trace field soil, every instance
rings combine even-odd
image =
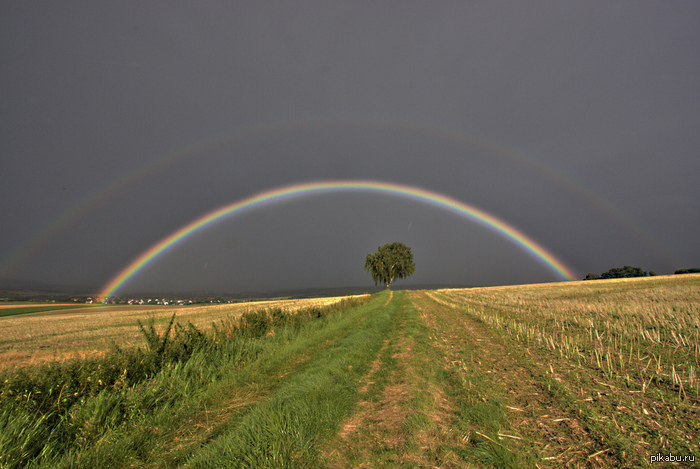
[[[700,350],[700,275],[489,288],[382,292],[333,314],[318,312],[318,318],[296,332],[276,327],[238,345],[241,355],[215,379],[206,379],[206,365],[185,372],[204,374],[197,391],[188,391],[179,403],[169,404],[170,418],[155,411],[95,437],[90,445],[75,447],[76,461],[94,461],[113,450],[120,454],[107,467],[322,467],[335,468],[422,467],[530,467],[534,468],[699,467],[700,407],[697,373]],[[133,451],[135,435],[145,440]]]

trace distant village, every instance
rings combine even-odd
[[[182,306],[196,304],[218,304],[235,303],[243,301],[239,299],[209,298],[178,299],[160,298],[111,298],[100,303],[104,304],[142,305],[177,305]],[[89,297],[85,299],[85,303],[99,303],[99,299],[95,298]]]
[[[42,303],[69,303],[92,304],[131,305],[158,305],[183,306],[197,304],[219,304],[236,303],[244,301],[250,301],[251,298],[198,297],[186,298],[151,298],[129,297],[119,297],[111,298],[106,301],[101,301],[98,297],[90,296],[70,296],[38,294],[14,294],[0,296],[0,303],[12,301],[28,301]]]
[[[243,292],[224,294],[201,292],[174,294],[167,296],[159,296],[144,294],[127,295],[110,297],[106,301],[93,293],[89,293],[18,290],[0,289],[0,303],[26,301],[40,303],[70,303],[99,305],[97,304],[146,306],[150,305],[177,306],[217,304],[228,304],[255,301],[309,298],[315,298],[327,296],[339,296],[371,293],[378,290],[377,288],[353,287],[346,287],[342,288],[316,289],[290,291],[250,292]]]
[[[101,302],[104,304],[115,304],[138,305],[182,305],[193,304],[193,300],[158,298],[153,299],[149,298],[144,299],[142,298],[134,298],[124,299],[117,298]],[[88,303],[98,303],[100,299],[88,297],[85,302]]]

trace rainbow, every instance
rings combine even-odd
[[[575,280],[578,276],[561,261],[529,237],[503,221],[484,211],[444,195],[411,186],[392,183],[367,180],[339,180],[312,182],[285,186],[266,191],[221,207],[212,211],[180,228],[151,247],[134,260],[113,278],[102,290],[99,296],[105,301],[116,294],[125,284],[143,269],[168,250],[196,232],[234,214],[275,201],[298,196],[342,191],[365,192],[393,195],[426,203],[448,210],[475,221],[495,231],[516,243],[547,266],[561,278],[567,280]]]
[[[122,192],[135,182],[180,161],[232,143],[265,136],[281,132],[294,132],[306,129],[340,128],[347,127],[404,130],[440,139],[465,144],[491,153],[510,162],[514,162],[535,171],[551,182],[584,200],[644,241],[647,246],[673,262],[678,263],[674,255],[631,219],[593,191],[572,180],[559,171],[532,158],[462,131],[427,123],[389,117],[365,116],[308,116],[285,120],[255,124],[215,135],[187,146],[178,146],[161,156],[150,160],[145,158],[142,166],[118,177],[98,189],[64,212],[60,213],[41,230],[30,237],[20,246],[0,261],[0,277],[16,269],[23,261],[39,252],[41,248],[60,233],[72,226],[89,213],[96,210],[104,201]]]

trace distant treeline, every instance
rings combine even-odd
[[[585,280],[607,279],[618,278],[647,277],[652,276],[658,275],[653,271],[645,271],[639,267],[629,266],[625,266],[620,268],[613,268],[601,274],[593,273],[588,273],[584,279]],[[700,273],[700,268],[683,268],[675,271],[675,274]]]
[[[627,266],[620,268],[613,268],[599,275],[595,273],[588,273],[584,280],[606,279],[617,278],[646,277],[649,276],[654,276],[657,274],[652,271],[646,272],[639,267]]]
[[[675,271],[675,274],[681,274],[696,273],[700,273],[700,268],[682,268],[684,269],[679,269]]]

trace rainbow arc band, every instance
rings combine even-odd
[[[339,180],[335,181],[321,181],[296,184],[268,190],[221,207],[189,223],[163,239],[144,252],[121,271],[103,288],[99,295],[102,300],[106,301],[114,295],[139,272],[168,250],[196,232],[234,214],[278,200],[305,195],[334,192],[370,192],[397,196],[418,201],[448,210],[477,222],[497,232],[517,244],[547,266],[563,280],[574,280],[578,277],[571,269],[540,245],[520,231],[492,215],[482,210],[447,196],[412,186],[386,182],[367,180]]]
[[[142,166],[109,182],[65,212],[58,214],[49,224],[29,238],[20,246],[0,261],[0,278],[22,265],[24,260],[34,255],[59,233],[70,227],[109,198],[126,190],[129,185],[183,159],[199,155],[224,145],[255,138],[262,138],[282,132],[296,132],[308,129],[328,129],[365,128],[379,130],[399,130],[471,146],[491,153],[511,163],[515,162],[536,172],[557,186],[577,195],[601,212],[607,215],[646,243],[649,248],[660,254],[673,263],[679,263],[666,246],[662,245],[637,223],[596,192],[567,177],[562,173],[525,155],[493,142],[486,141],[457,129],[392,117],[352,115],[298,116],[292,119],[254,124],[212,136],[185,147],[178,147],[154,160],[145,162]]]

